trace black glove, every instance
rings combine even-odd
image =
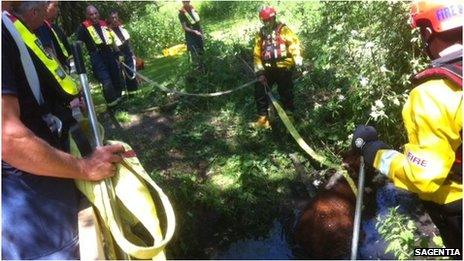
[[[386,149],[390,147],[383,142],[378,140],[378,136],[377,132],[375,128],[371,126],[359,125],[356,129],[353,134],[352,145],[352,149],[364,157],[365,162],[367,166],[372,167],[377,151],[381,149]]]

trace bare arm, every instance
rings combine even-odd
[[[202,32],[200,32],[196,30],[192,29],[188,27],[186,22],[182,22],[181,25],[182,23],[182,27],[184,31],[188,32],[193,33],[200,36],[202,35]]]
[[[116,168],[112,163],[117,163],[122,160],[121,156],[116,154],[124,151],[123,146],[106,146],[97,148],[93,154],[88,158],[84,159],[79,159],[69,154],[56,149],[51,146],[46,142],[38,137],[23,124],[20,119],[20,113],[18,100],[15,96],[7,95],[2,95],[2,152],[3,160],[14,167],[24,171],[38,175],[66,178],[90,180],[99,180],[114,175]]]

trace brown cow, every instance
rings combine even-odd
[[[294,238],[300,249],[302,249],[305,258],[324,259],[344,259],[349,257],[351,245],[356,198],[349,185],[343,177],[332,177],[323,189],[319,191],[306,207],[303,211],[295,230]],[[356,178],[359,167],[359,158],[352,153],[344,156],[344,162],[351,176]],[[366,173],[366,177],[370,174]]]

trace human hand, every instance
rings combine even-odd
[[[79,96],[78,98],[74,98],[70,103],[70,107],[73,108],[77,107],[81,107],[81,102]]]
[[[91,181],[98,181],[115,175],[117,170],[116,164],[122,162],[123,158],[121,154],[125,151],[124,146],[117,144],[119,145],[112,145],[97,147],[93,153],[87,158],[81,159],[81,171],[83,179]]]
[[[82,112],[85,112],[86,110],[86,108],[84,100],[82,96],[80,96],[78,97],[73,99],[69,104],[71,109],[75,108],[79,108]]]
[[[196,30],[194,30],[194,32],[197,36],[201,36],[202,37],[203,36],[201,32]]]
[[[126,58],[122,55],[120,55],[119,57],[118,55],[118,60],[120,63],[124,63],[125,59]]]

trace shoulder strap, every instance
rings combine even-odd
[[[27,81],[35,99],[41,109],[43,109],[45,102],[40,88],[40,84],[37,72],[32,60],[31,56],[26,46],[26,44],[20,35],[13,23],[12,19],[18,19],[15,17],[10,15],[8,12],[4,11],[2,14],[2,19],[3,23],[7,29],[10,33],[16,44],[19,50],[21,62],[26,76]],[[62,128],[62,124],[61,120],[49,112],[44,112],[42,118],[53,133],[61,133]]]
[[[284,23],[278,23],[278,24],[275,31],[277,36],[278,34],[279,36],[281,29],[286,25]]]
[[[434,67],[439,67],[445,64],[451,64],[457,62],[462,61],[462,50],[459,50],[444,56],[436,59],[431,62],[431,66]]]
[[[49,30],[52,34],[53,35],[52,38],[54,38],[55,42],[57,42],[53,44],[57,45],[55,44],[57,43],[62,54],[65,58],[66,59],[68,59],[69,55],[69,54],[65,47],[60,38],[53,27],[48,21],[44,20],[44,24],[48,27]]]
[[[11,16],[5,11],[2,14],[2,20],[5,26],[10,33],[16,44],[20,52],[20,56],[22,65],[24,69],[27,81],[36,100],[39,105],[44,105],[44,100],[40,88],[40,84],[37,72],[33,63],[32,59],[26,46],[24,42],[14,26],[12,21],[10,19]]]
[[[453,82],[462,88],[462,81],[463,77],[462,72],[462,55],[461,51],[458,51],[437,59],[432,62],[432,67],[428,68],[414,76],[412,80],[415,85],[419,84],[430,79],[441,79],[445,78]]]

